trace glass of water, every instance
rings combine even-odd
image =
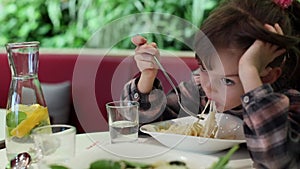
[[[74,126],[59,124],[55,125],[49,125],[36,128],[32,131],[32,135],[37,153],[35,158],[37,161],[37,165],[41,168],[48,168],[52,165],[62,165],[66,163],[70,159],[74,157],[75,153],[75,146],[76,142],[75,138],[76,134],[76,129]]]
[[[109,131],[110,133],[111,143],[134,142],[137,141],[138,137],[139,121],[139,103],[135,101],[114,101],[106,104],[106,107],[108,115]]]

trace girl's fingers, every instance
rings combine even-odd
[[[136,56],[135,54],[136,60],[143,61],[154,62],[153,55],[144,53],[140,54],[136,54]]]
[[[131,42],[137,46],[138,47],[147,43],[147,39],[139,35],[138,35],[136,36],[135,36],[131,38]],[[155,48],[157,48],[157,44],[155,42],[151,42],[153,43],[148,44]]]
[[[273,54],[277,57],[280,56],[286,52],[286,49],[280,49],[278,50]]]
[[[275,23],[274,26],[273,26],[269,24],[265,24],[264,27],[268,30],[272,32],[277,33],[281,35],[283,35],[283,32],[279,24],[277,23]]]
[[[151,44],[153,43],[149,44],[145,44],[141,46],[139,46],[136,50],[136,54],[142,54],[146,53],[144,54],[149,54],[153,56],[157,56],[159,52],[157,48],[156,49],[156,45],[155,43]]]
[[[136,45],[137,46],[136,50],[136,54],[142,54],[144,53],[157,56],[159,53],[158,49],[157,48],[157,44],[154,42],[147,44],[147,39],[146,39],[143,37],[139,35],[135,36],[131,38],[132,43]]]
[[[140,71],[142,71],[146,69],[158,69],[158,68],[153,59],[153,57],[154,56],[145,54],[143,55],[135,55],[134,58],[136,61],[138,67]]]
[[[264,27],[269,31],[274,32],[272,33],[277,33],[276,29],[271,25],[267,24],[265,24]]]
[[[158,66],[157,66],[153,56],[155,56],[159,59],[160,56],[159,51],[157,47],[157,44],[153,42],[151,43],[147,43],[147,39],[139,35],[138,35],[131,38],[132,43],[136,45],[135,54],[134,58],[140,71],[142,71],[146,69],[158,69]]]
[[[265,43],[264,45],[266,49],[267,49],[271,52],[273,53],[272,56],[277,57],[285,53],[286,51],[287,50],[276,45],[269,43]]]
[[[283,32],[279,24],[277,22],[274,26],[275,29],[278,34],[283,35]]]
[[[147,39],[146,39],[143,37],[139,35],[135,36],[131,38],[132,43],[136,45],[136,46],[140,46],[147,43]]]
[[[153,42],[149,44],[155,48],[157,48],[157,44],[154,42]]]

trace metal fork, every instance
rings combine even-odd
[[[159,68],[160,68],[167,80],[170,84],[173,89],[174,90],[177,97],[177,101],[181,109],[185,112],[191,116],[195,117],[199,119],[203,120],[203,119],[202,115],[204,114],[205,110],[207,107],[209,103],[209,100],[205,107],[201,113],[201,114],[197,114],[193,113],[187,109],[181,104],[179,94],[177,89],[173,82],[162,65],[159,60],[158,60],[156,56],[153,56],[155,61],[157,64]]]

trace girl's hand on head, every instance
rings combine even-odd
[[[252,67],[252,68],[256,69],[260,76],[262,76],[266,75],[271,68],[266,66],[270,63],[277,57],[280,56],[286,52],[286,50],[274,44],[268,43],[269,42],[264,42],[260,40],[256,40],[248,49],[242,56],[239,62],[239,71],[241,71],[240,69]],[[278,34],[283,35],[283,32],[280,26],[276,23],[274,26],[268,25],[270,24],[265,24],[265,28],[270,31]]]
[[[156,43],[152,42],[153,43],[147,43],[147,39],[144,38],[144,37],[137,35],[139,36],[136,36],[131,39],[132,43],[136,45],[135,53],[134,58],[136,62],[137,66],[141,72],[145,71],[146,70],[157,71],[158,67],[154,59],[154,56],[158,58],[158,60],[160,56],[159,51],[157,48],[157,47]]]
[[[279,69],[273,69],[267,65],[272,62],[275,58],[285,53],[287,51],[278,46],[267,42],[264,42],[260,40],[256,40],[248,49],[242,56],[239,61],[238,71],[240,79],[244,89],[244,92],[248,92],[260,86],[264,83],[272,83],[276,80],[278,76],[274,76],[274,72]],[[266,24],[265,27],[269,31],[283,35],[283,31],[277,23],[273,26]]]

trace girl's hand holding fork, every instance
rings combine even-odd
[[[135,53],[134,58],[136,62],[137,66],[141,73],[141,75],[137,86],[140,93],[148,93],[152,90],[153,86],[153,83],[156,77],[158,71],[158,67],[154,59],[154,55],[158,60],[160,56],[160,55],[159,51],[157,47],[156,43],[152,42],[153,43],[147,43],[147,39],[143,37],[138,35],[139,36],[136,36],[131,39],[132,43],[136,45]]]

